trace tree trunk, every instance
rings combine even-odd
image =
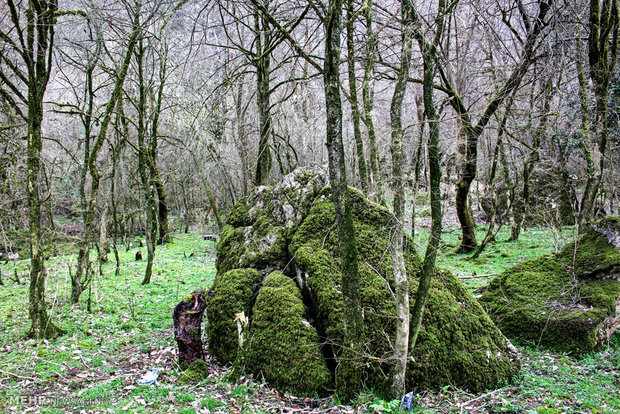
[[[463,174],[459,179],[456,189],[456,207],[457,217],[461,226],[462,238],[460,246],[457,251],[460,253],[464,253],[472,251],[477,247],[477,240],[475,234],[475,223],[473,217],[473,213],[471,208],[469,195],[471,184],[475,176],[475,173],[471,174]],[[474,170],[476,163],[473,163]]]
[[[421,30],[422,26],[420,17],[412,3],[411,7],[414,24],[414,35],[422,52],[424,69],[423,90],[424,106],[429,127],[428,159],[429,173],[429,185],[431,204],[431,229],[420,276],[414,307],[411,313],[410,350],[414,350],[419,333],[426,304],[428,300],[432,278],[435,272],[435,263],[442,232],[441,181],[441,174],[439,144],[439,117],[436,111],[433,95],[434,90],[433,83],[436,69],[435,64],[437,53],[443,31],[443,23],[445,16],[445,0],[439,0],[435,32],[432,43],[427,42]]]
[[[47,274],[44,264],[44,259],[42,250],[43,244],[41,230],[41,217],[38,182],[40,162],[40,156],[42,148],[41,129],[41,123],[43,116],[43,96],[46,84],[41,79],[37,79],[29,88],[27,160],[27,195],[29,211],[29,228],[31,265],[29,295],[29,314],[31,321],[31,326],[27,336],[37,339],[46,338],[55,338],[65,332],[52,323],[47,312],[47,305],[45,299],[45,281]]]
[[[358,270],[357,248],[354,225],[348,191],[342,132],[342,106],[340,92],[340,78],[339,73],[342,0],[330,0],[325,23],[326,45],[324,67],[324,80],[326,111],[326,129],[330,180],[340,243],[340,252],[342,260],[342,292],[344,303],[344,325],[345,329],[342,349],[336,374],[336,392],[345,402],[353,399],[360,390],[362,385],[363,333],[364,329],[360,301],[360,284]]]
[[[390,390],[391,398],[397,398],[405,393],[405,378],[407,363],[409,343],[409,288],[403,252],[404,222],[404,215],[405,199],[403,177],[403,149],[402,106],[407,86],[412,52],[412,13],[410,0],[402,0],[401,5],[402,22],[401,35],[402,46],[400,68],[397,75],[397,80],[392,98],[390,111],[391,131],[392,181],[394,213],[396,220],[390,239],[390,247],[396,299],[396,309],[397,315],[394,348],[394,362]]]
[[[257,45],[258,56],[255,65],[257,77],[257,103],[259,115],[259,142],[255,181],[256,186],[268,184],[272,167],[272,160],[270,146],[270,142],[272,134],[271,106],[270,99],[271,95],[270,84],[270,52],[266,50],[270,42],[271,36],[269,24],[257,7],[255,13],[255,37]]]
[[[203,291],[195,291],[188,300],[184,300],[178,303],[173,311],[173,321],[174,333],[178,346],[179,364],[183,370],[190,364],[198,359],[204,360],[204,352],[202,344],[201,325],[204,312],[206,305],[206,298]]]
[[[364,120],[367,130],[369,142],[370,164],[373,188],[372,189],[371,199],[385,205],[382,180],[380,174],[377,142],[372,113],[371,88],[371,79],[374,69],[376,46],[376,37],[372,28],[372,0],[365,0],[365,11],[367,34],[368,55],[365,64],[365,68],[362,88],[364,111]]]
[[[357,159],[358,169],[362,190],[364,194],[368,194],[369,186],[369,182],[363,141],[362,139],[360,125],[360,115],[357,88],[357,83],[355,65],[354,40],[354,4],[353,0],[347,0],[347,21],[346,28],[348,73],[349,83],[349,101],[351,106],[353,125],[354,138],[356,145]]]
[[[145,126],[146,110],[147,88],[144,79],[144,73],[143,60],[146,49],[141,38],[136,49],[137,71],[139,91],[137,107],[138,117],[137,124],[138,156],[138,171],[142,187],[144,198],[145,235],[147,248],[147,263],[144,278],[141,285],[149,284],[152,277],[152,270],[155,251],[155,245],[157,238],[157,217],[156,190],[151,173],[152,155],[146,144],[146,131]]]

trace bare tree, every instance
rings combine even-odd
[[[595,121],[592,141],[596,144],[591,146],[588,139],[583,141],[587,159],[587,184],[581,202],[579,217],[580,232],[590,220],[595,200],[602,180],[609,133],[608,128],[608,98],[610,82],[614,73],[618,55],[619,19],[618,0],[591,0],[589,16],[588,57],[590,72],[590,76],[594,89],[596,102]]]
[[[44,264],[42,232],[41,228],[40,165],[42,146],[42,123],[44,116],[43,100],[50,78],[54,45],[55,25],[58,17],[63,14],[55,0],[42,2],[33,0],[16,3],[12,0],[6,0],[7,8],[3,14],[2,21],[11,23],[1,25],[0,34],[0,78],[3,82],[0,86],[0,94],[14,109],[27,126],[27,190],[31,268],[30,273],[29,304],[29,312],[31,326],[27,335],[34,338],[53,338],[65,332],[52,322],[47,310],[45,295],[46,268]]]

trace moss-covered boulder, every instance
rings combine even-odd
[[[238,330],[236,320],[236,315],[242,312],[246,315],[250,315],[255,296],[260,286],[262,276],[254,269],[235,269],[224,273],[218,274],[209,297],[206,310],[208,321],[206,328],[207,335],[209,339],[209,353],[219,361],[225,364],[234,361],[237,355],[238,343]]]
[[[274,187],[262,186],[253,189],[250,194],[237,202],[228,216],[226,225],[222,231],[218,245],[217,266],[219,273],[238,268],[253,268],[259,270],[264,277],[272,271],[285,268],[288,260],[288,244],[296,228],[305,217],[318,191],[326,184],[324,174],[304,169],[299,169],[288,175]]]
[[[312,395],[326,389],[331,384],[331,376],[319,347],[319,339],[316,331],[308,321],[308,317],[299,288],[293,280],[279,272],[274,272],[267,276],[254,305],[250,338],[244,346],[244,362],[248,371],[261,374],[271,384],[279,389],[292,390],[301,395]]]
[[[338,249],[338,236],[330,187],[305,192],[301,219],[284,229],[286,250],[279,250],[277,261],[271,264],[262,263],[255,268],[264,273],[265,269],[276,268],[281,271],[263,281],[250,315],[249,336],[240,357],[247,371],[263,375],[279,387],[301,394],[324,391],[334,387],[333,380],[338,365],[343,337],[343,301],[340,287],[341,265]],[[448,272],[437,270],[419,338],[408,367],[407,380],[409,389],[438,388],[449,384],[475,391],[493,387],[506,382],[519,371],[519,363],[514,349],[492,322],[479,304],[464,288],[458,279]],[[365,327],[365,354],[359,356],[359,363],[363,365],[366,385],[376,390],[389,385],[396,315],[390,254],[388,247],[389,233],[395,219],[388,210],[370,201],[361,193],[351,188],[351,198],[358,245],[361,298]],[[229,284],[218,279],[230,277],[229,267],[239,263],[245,264],[246,248],[233,249],[221,239],[214,295],[219,295],[220,286]],[[405,256],[412,294],[416,292],[421,264],[411,240],[406,239]],[[219,335],[229,335],[233,322],[227,316],[229,329],[225,331],[218,329],[209,330],[209,345]],[[244,231],[250,221],[239,222],[229,220],[229,232]],[[242,209],[252,210],[251,195],[232,210],[235,218]],[[313,374],[309,377],[286,374],[306,372],[311,365]],[[295,353],[300,346],[300,339],[308,355],[304,357]],[[232,315],[233,311],[223,311],[220,304],[218,315]],[[276,216],[268,226],[277,226],[281,221]],[[236,334],[233,341],[225,342],[231,347],[237,347]],[[238,240],[237,245],[245,247],[245,238]],[[209,306],[207,310],[209,323],[213,320]],[[271,196],[263,195],[263,199],[275,200]],[[325,366],[330,374],[325,376]],[[290,354],[295,358],[283,358]]]
[[[608,343],[613,333],[620,325],[620,217],[610,217],[595,223],[573,242],[569,243],[558,253],[523,262],[504,272],[492,281],[480,299],[492,318],[508,337],[532,342],[560,352],[569,352],[580,354],[595,350]]]

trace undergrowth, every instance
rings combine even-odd
[[[215,274],[215,244],[196,234],[178,234],[173,243],[157,248],[152,284],[140,286],[146,263],[134,261],[136,249],[121,248],[121,275],[114,277],[114,258],[103,266],[103,275],[96,278],[90,293],[92,313],[87,312],[88,291],[84,292],[79,304],[70,305],[69,268],[75,269],[75,255],[52,257],[47,262],[48,273],[47,294],[54,320],[69,332],[54,342],[25,340],[24,335],[28,328],[28,260],[0,264],[4,286],[0,286],[0,412],[36,412],[53,413],[76,412],[181,412],[185,413],[204,412],[274,412],[287,407],[303,412],[330,410],[334,412],[398,412],[399,401],[387,401],[375,393],[366,390],[352,406],[335,407],[335,400],[300,399],[279,393],[258,379],[242,378],[238,385],[224,381],[227,369],[210,363],[210,376],[197,384],[179,385],[176,380],[180,373],[176,361],[176,346],[171,327],[171,311],[180,299],[198,287],[211,287]],[[620,337],[617,332],[608,348],[580,359],[567,355],[553,355],[530,344],[517,344],[522,360],[523,369],[513,382],[501,388],[474,395],[449,386],[434,392],[415,391],[413,412],[436,413],[463,412],[502,413],[620,413]],[[507,233],[500,233],[497,243],[489,245],[479,262],[465,260],[469,255],[456,255],[451,252],[458,241],[458,232],[448,228],[442,239],[444,243],[438,264],[461,276],[481,275],[498,273],[520,261],[554,251],[556,247],[558,234],[540,229],[526,229],[517,243],[506,243]],[[156,386],[140,386],[134,381],[153,368],[162,370]],[[487,277],[462,280],[473,289],[489,282]],[[417,228],[416,240],[422,253],[426,235],[423,228]],[[574,230],[569,228],[562,231],[562,237],[569,237]],[[21,283],[14,282],[15,273]]]

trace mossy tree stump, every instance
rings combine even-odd
[[[201,328],[202,320],[206,306],[206,297],[204,291],[198,290],[177,304],[173,311],[174,334],[178,345],[179,353],[179,364],[183,369],[199,359],[204,361],[204,353],[201,336]]]

